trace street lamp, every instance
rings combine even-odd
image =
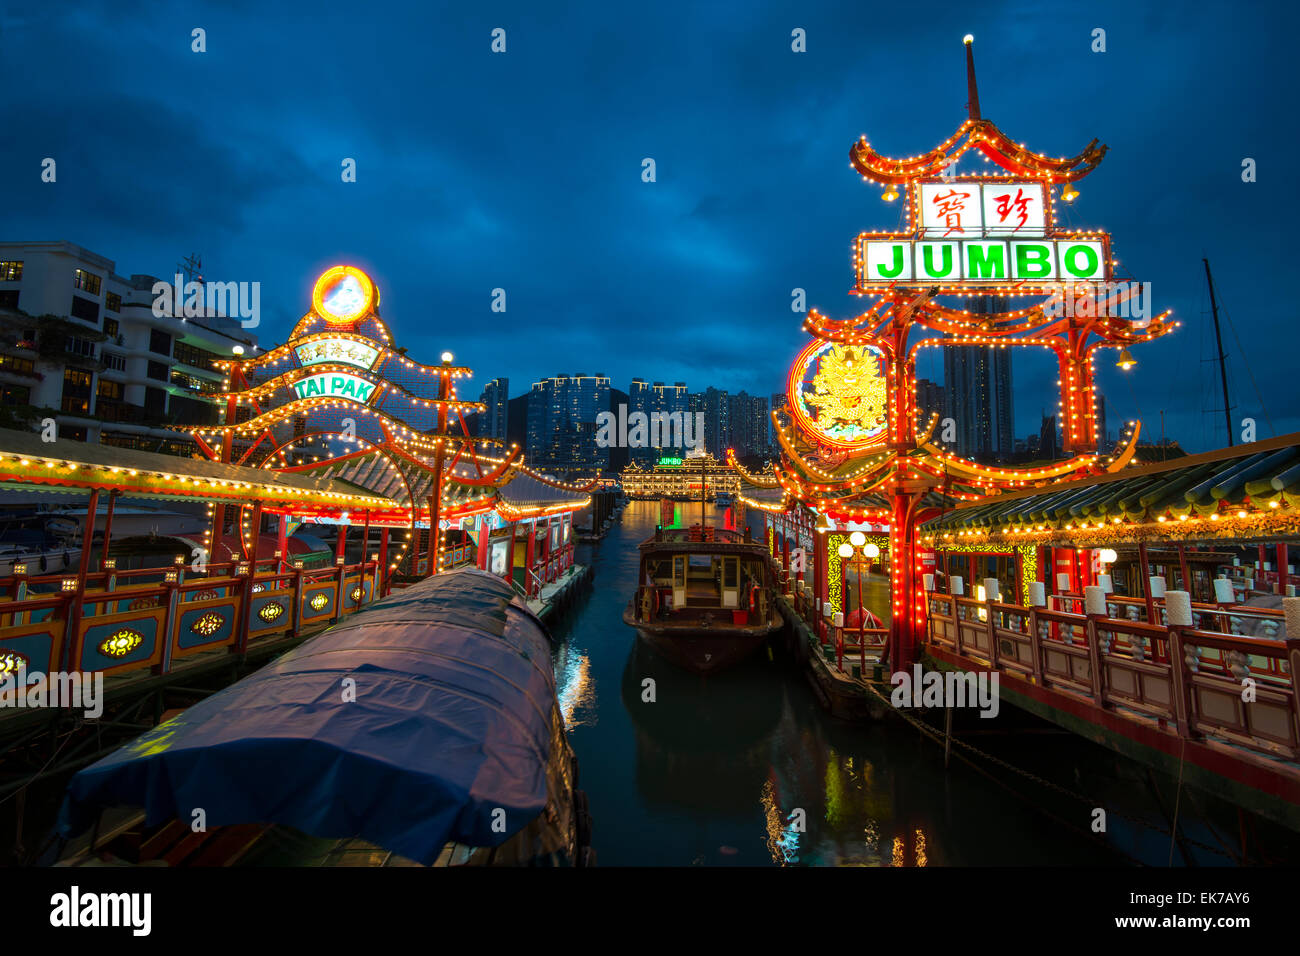
[[[862,584],[863,566],[870,567],[870,563],[881,554],[879,546],[873,543],[867,543],[866,535],[859,531],[855,531],[850,534],[848,541],[841,544],[837,550],[840,557],[846,561],[853,561],[858,564],[857,571],[858,612],[860,617],[859,628],[864,630],[866,622],[863,601]]]

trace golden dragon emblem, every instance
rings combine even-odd
[[[819,423],[826,427],[833,425],[854,433],[854,437],[861,433],[875,433],[887,421],[887,395],[886,382],[876,355],[866,347],[836,344],[821,359],[812,382],[813,390],[806,403],[818,410]]]

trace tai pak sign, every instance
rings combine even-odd
[[[947,288],[957,283],[1034,284],[1107,281],[1111,275],[1109,237],[1101,232],[1067,233],[1050,228],[1053,221],[1044,184],[1033,182],[994,182],[955,180],[947,182],[919,182],[912,192],[913,207],[907,234],[863,233],[858,240],[859,287],[897,283],[937,283]]]
[[[359,403],[368,403],[373,396],[376,384],[353,374],[331,372],[307,376],[293,383],[293,389],[299,399],[318,397],[329,397],[350,399]]]

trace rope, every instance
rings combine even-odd
[[[1100,802],[1096,800],[1062,787],[1031,772],[1015,766],[991,754],[984,752],[958,737],[953,736],[948,738],[952,743],[1005,769],[1028,779],[1044,788],[1074,799],[1094,808],[1100,806]],[[942,744],[944,739],[942,734],[922,721],[899,709],[871,683],[865,683],[866,687],[895,713],[937,743]],[[1110,810],[1107,814],[1116,816],[1136,826],[1164,835],[1174,835],[1171,831],[1115,810]],[[1232,857],[1221,849],[1201,842],[1184,835],[1185,842],[1220,856]],[[1181,757],[1179,780],[1181,785]]]
[[[1180,753],[1178,780],[1176,791],[1176,798],[1174,812],[1171,824],[1169,856],[1167,865],[1172,867],[1172,862],[1175,844],[1177,837],[1177,830],[1181,796],[1181,785],[1184,761],[1186,739],[1183,737]]]

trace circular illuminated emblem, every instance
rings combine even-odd
[[[323,273],[317,281],[313,293],[313,306],[315,312],[329,323],[339,325],[353,324],[377,306],[377,292],[369,276],[359,269],[349,266],[336,266]]]
[[[848,345],[831,342],[814,342],[800,353],[791,370],[788,387],[793,416],[799,427],[819,442],[842,448],[855,448],[881,440],[885,434],[888,418],[888,397],[885,356],[879,348],[869,345]]]

